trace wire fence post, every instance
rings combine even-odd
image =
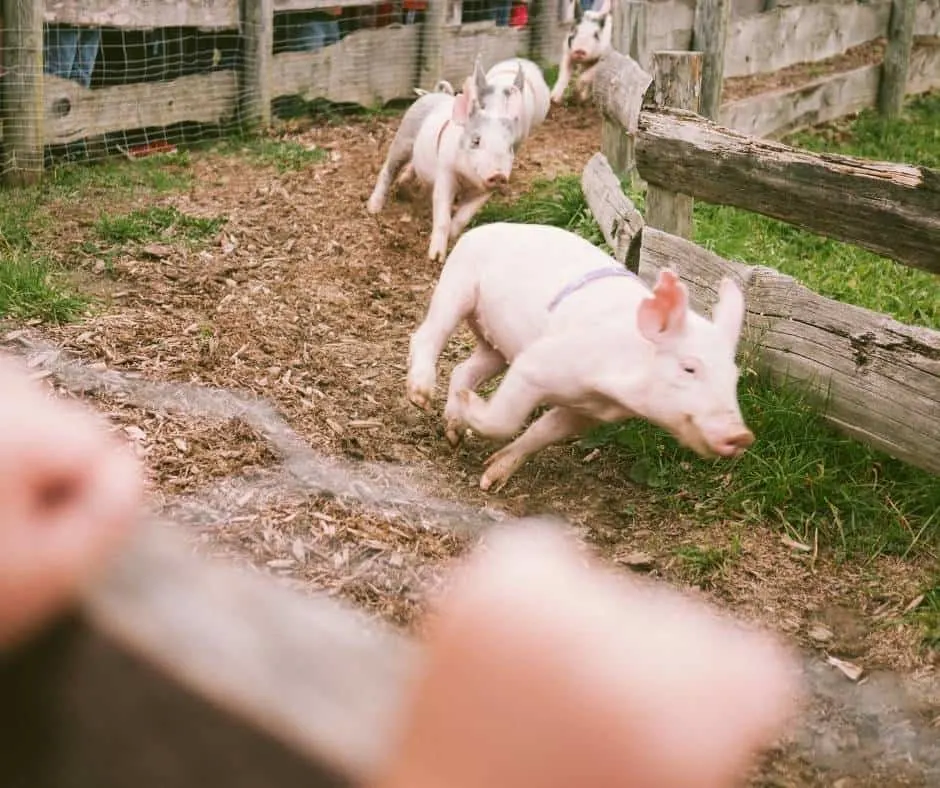
[[[42,177],[44,163],[43,34],[44,0],[3,0],[2,89],[3,152],[3,180],[9,186],[23,186],[37,183]]]
[[[242,0],[240,8],[243,40],[243,59],[240,70],[239,100],[240,108],[239,115],[241,124],[247,131],[259,131],[270,126],[272,119],[272,74],[274,31],[274,0]]]

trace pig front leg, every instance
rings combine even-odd
[[[487,491],[491,489],[496,493],[502,489],[513,474],[520,469],[529,457],[552,444],[581,433],[599,421],[561,406],[552,408],[531,424],[521,436],[489,457],[485,462],[487,469],[480,481],[481,490]]]
[[[436,174],[432,193],[433,221],[428,257],[432,262],[443,261],[446,256],[449,239],[456,185],[453,172],[439,168]]]
[[[459,203],[451,221],[449,236],[450,240],[455,240],[466,227],[480,209],[484,206],[493,192],[485,191],[481,193],[460,203]]]
[[[444,409],[445,427],[445,437],[454,449],[460,444],[466,426],[460,417],[461,412],[457,397],[459,392],[465,389],[473,391],[485,382],[493,378],[506,367],[507,362],[503,355],[487,343],[478,338],[478,343],[471,356],[454,368],[450,380],[448,398]]]
[[[563,100],[565,91],[570,81],[572,74],[572,67],[567,47],[560,61],[558,77],[554,86],[550,94],[550,101],[556,104],[560,104]]]
[[[576,83],[576,87],[575,91],[577,100],[582,103],[587,101],[593,88],[593,83],[598,65],[595,63],[583,72],[579,77]]]

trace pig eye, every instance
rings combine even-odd
[[[595,40],[599,41],[600,36],[600,32],[599,30],[594,32],[594,36]]]
[[[473,149],[479,148],[481,140],[480,135],[472,135],[470,142],[470,148]]]
[[[698,373],[698,368],[694,361],[689,360],[685,360],[681,362],[682,372],[690,376],[694,376]]]

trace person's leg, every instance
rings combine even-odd
[[[76,56],[70,77],[86,88],[90,87],[91,79],[101,43],[101,28],[86,28],[79,31]]]
[[[77,51],[78,39],[78,29],[62,25],[53,24],[46,26],[44,40],[44,72],[66,79],[70,78]]]
[[[495,18],[497,26],[508,26],[509,22],[512,0],[495,0],[494,5]]]

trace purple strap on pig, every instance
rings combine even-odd
[[[588,272],[578,279],[565,286],[555,297],[548,306],[548,311],[553,311],[565,298],[589,283],[595,280],[615,276],[627,276],[637,278],[635,274],[627,269],[619,267],[606,266]]]

